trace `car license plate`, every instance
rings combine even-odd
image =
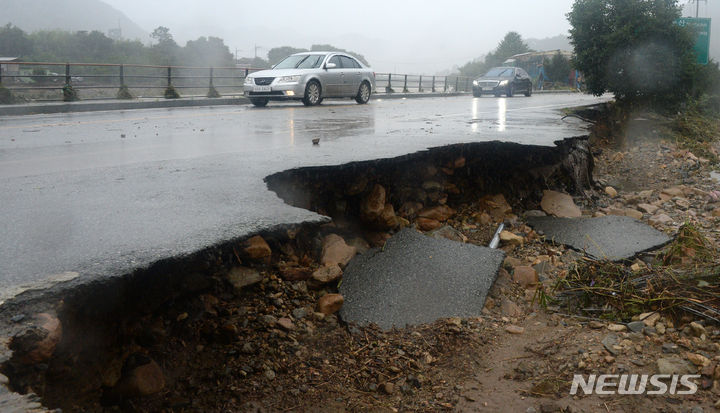
[[[488,87],[483,87],[482,90],[485,91],[490,91],[494,88]]]
[[[253,91],[256,92],[270,92],[271,90],[271,86],[254,86]]]

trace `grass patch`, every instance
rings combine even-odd
[[[221,97],[220,93],[213,87],[215,86],[210,86],[207,96],[209,98],[217,98]]]
[[[122,85],[119,89],[116,95],[116,98],[119,99],[127,100],[134,99],[134,97],[130,92],[129,88],[125,85]]]
[[[167,99],[177,99],[181,97],[180,95],[175,88],[171,85],[169,85],[166,89],[164,93],[164,98]]]
[[[701,156],[715,162],[719,162],[718,154],[712,148],[712,144],[716,141],[720,139],[720,115],[712,109],[712,105],[707,98],[700,102],[694,103],[674,118],[671,125],[671,130],[676,140],[679,147],[689,150],[697,156]]]
[[[670,312],[687,312],[720,322],[720,253],[692,224],[685,224],[681,228],[676,239],[659,254],[656,265],[643,266],[635,271],[621,263],[583,259],[566,275],[558,280],[553,289],[553,300],[570,313],[596,318],[619,321],[630,321],[632,317],[641,313],[653,311]]]

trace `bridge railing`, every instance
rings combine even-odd
[[[0,65],[0,85],[9,90],[14,96],[28,100],[41,101],[113,99],[120,98],[152,98],[236,96],[242,95],[244,79],[249,74],[262,69],[258,68],[166,66],[126,64],[23,62],[14,62]],[[377,93],[450,92],[469,92],[472,86],[472,78],[457,76],[441,76],[386,73],[376,73]]]

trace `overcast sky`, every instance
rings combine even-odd
[[[256,45],[260,47],[257,54],[264,57],[270,48],[280,46],[308,47],[312,44],[330,44],[363,54],[377,71],[392,71],[398,73],[434,73],[468,61],[491,51],[508,31],[517,31],[525,38],[545,38],[568,33],[569,26],[566,17],[574,0],[450,0],[427,2],[384,0],[360,0],[356,1],[324,0],[300,1],[276,0],[272,1],[248,0],[104,0],[125,14],[149,32],[160,25],[168,27],[179,43],[202,36],[215,36],[223,38],[233,53],[237,47],[239,56],[254,56]]]

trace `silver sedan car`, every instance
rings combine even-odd
[[[366,67],[355,58],[344,53],[332,52],[305,52],[291,55],[280,62],[271,69],[252,73],[246,77],[244,84],[244,95],[249,98],[253,105],[260,107],[265,106],[271,100],[300,100],[307,106],[319,105],[325,98],[353,98],[360,104],[367,103],[375,89],[375,75],[372,69]]]

